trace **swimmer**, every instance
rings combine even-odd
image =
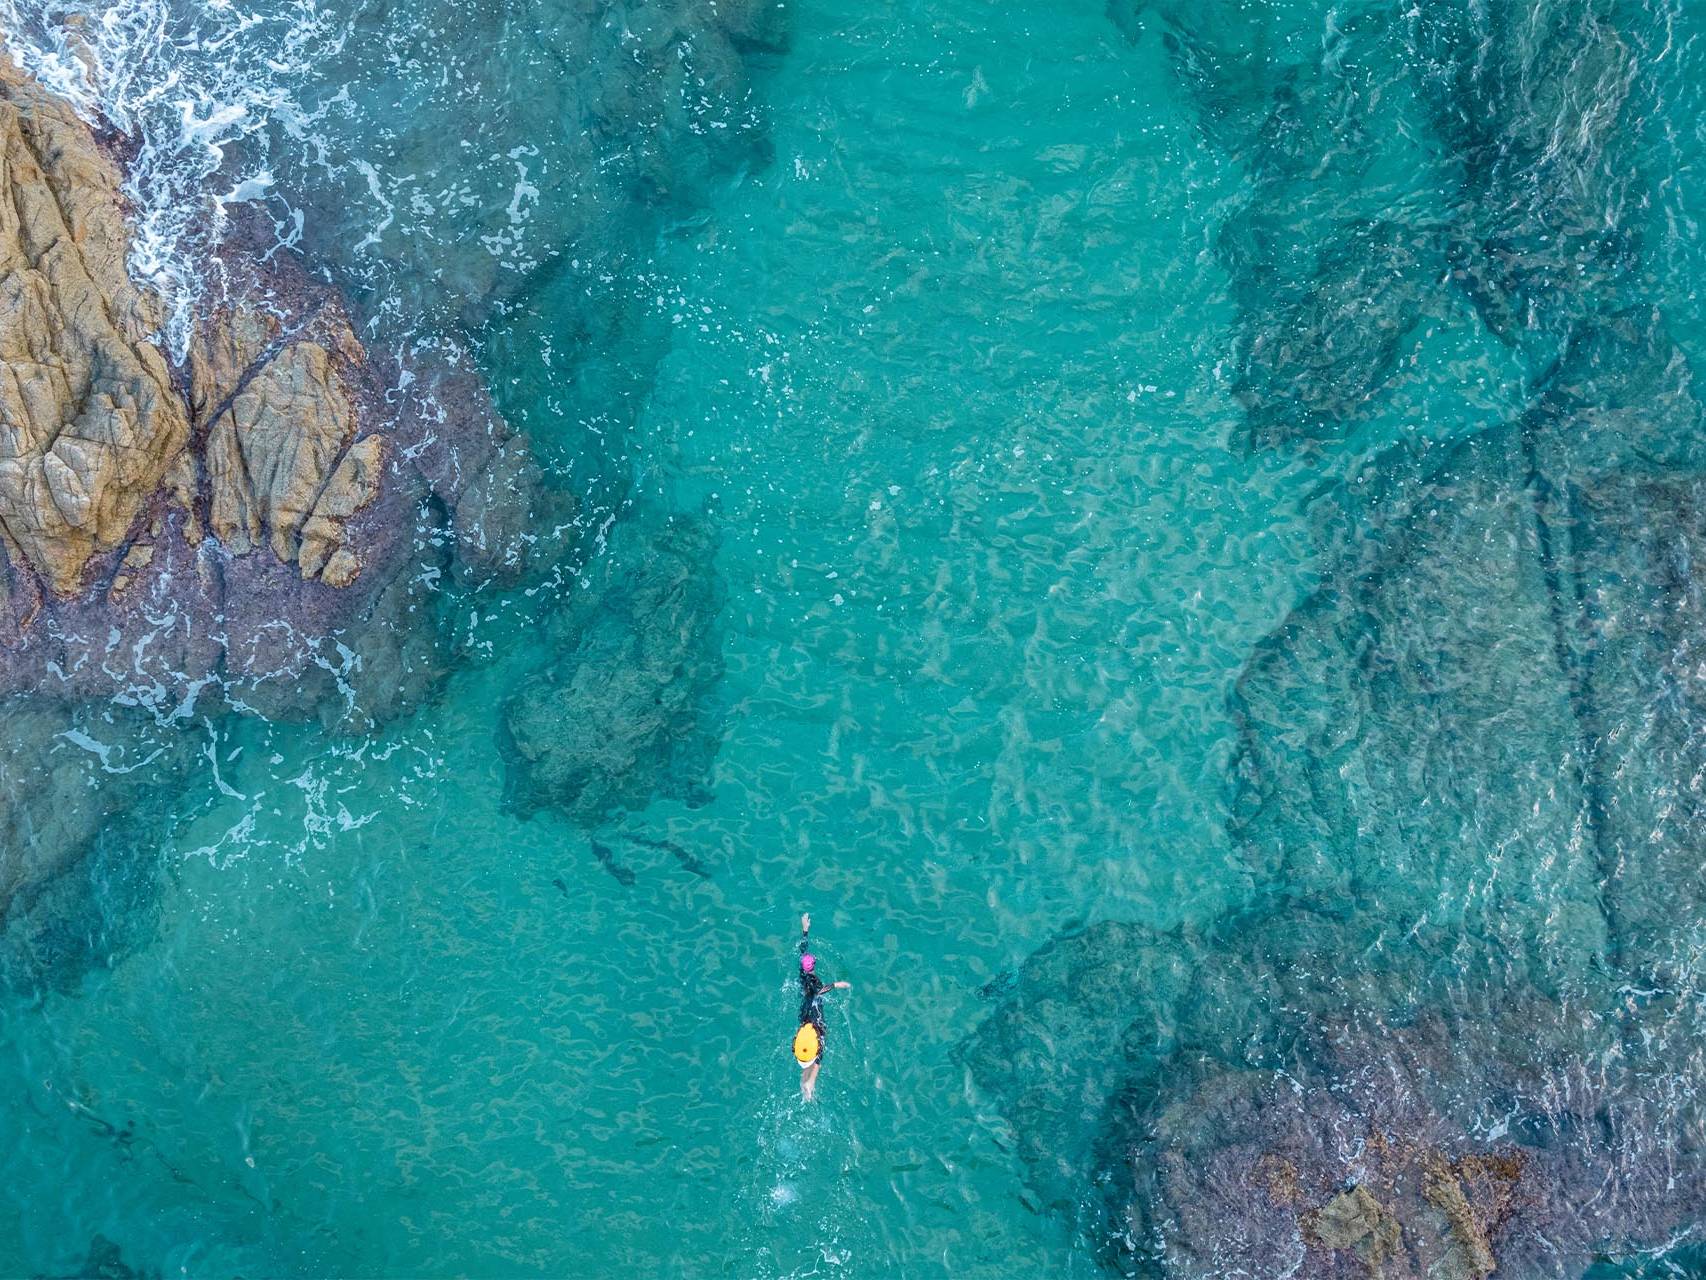
[[[822,1007],[825,992],[831,989],[851,989],[851,983],[846,981],[825,982],[816,971],[816,959],[807,950],[810,922],[809,913],[801,916],[800,964],[801,1002],[799,1010],[799,1025],[794,1042],[794,1053],[802,1068],[801,1083],[802,1099],[807,1102],[815,1101],[815,1087],[821,1063],[825,1034]]]

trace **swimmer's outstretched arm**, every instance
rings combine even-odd
[[[800,951],[802,955],[806,952],[810,925],[810,913],[803,913],[801,919],[801,932]],[[837,981],[829,984],[832,989],[851,989],[852,985],[849,981]]]

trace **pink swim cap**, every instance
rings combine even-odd
[[[802,971],[808,973],[812,972],[815,966],[815,957],[809,953],[802,955],[800,963]]]

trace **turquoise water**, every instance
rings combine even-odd
[[[1471,32],[1527,96],[1480,103],[1506,168],[1431,95],[1455,72],[1450,6],[1251,6],[1213,21],[1162,6],[801,1],[727,36],[687,6],[256,6],[228,44],[116,44],[139,81],[168,66],[247,101],[211,168],[176,157],[144,193],[232,192],[264,170],[257,197],[309,259],[349,290],[372,342],[465,342],[500,402],[579,506],[573,549],[549,578],[505,594],[444,587],[445,682],[423,707],[370,733],[206,711],[140,731],[172,754],[120,776],[85,738],[46,739],[94,796],[114,796],[122,854],[91,855],[76,871],[67,942],[35,931],[0,1007],[0,1273],[78,1275],[106,1250],[142,1275],[1095,1275],[1108,1260],[1106,1096],[1074,1073],[1112,1057],[1125,1020],[1057,1026],[1063,1097],[1043,1104],[1002,1076],[979,1031],[1079,997],[1026,961],[1055,941],[1128,924],[1214,990],[1225,921],[1293,894],[1345,904],[1353,980],[1319,998],[1334,1009],[1453,1008],[1468,1018],[1530,980],[1598,1025],[1623,997],[1603,972],[1638,972],[1678,992],[1645,1087],[1690,1098],[1701,1042],[1691,565],[1667,551],[1660,614],[1616,538],[1696,546],[1696,416],[1673,373],[1699,334],[1697,14],[1644,7],[1540,5],[1530,34]],[[1421,518],[1452,448],[1525,416],[1605,411],[1581,436],[1537,426],[1525,436],[1537,474],[1623,466],[1567,523],[1590,531],[1574,562],[1611,639],[1563,639],[1537,603],[1540,569],[1504,572],[1487,549],[1530,537],[1497,461],[1448,473],[1445,516]],[[650,737],[600,813],[553,805],[516,765],[516,699],[601,737],[658,705],[644,647],[686,653],[663,745]],[[800,912],[826,969],[855,988],[832,1004],[817,1108],[801,1108],[787,1046]],[[1627,901],[1582,823],[1671,831]],[[1381,650],[1438,654],[1427,691],[1342,692]],[[1199,1013],[1195,1033],[1232,1051],[1280,1016],[1230,998]],[[1599,23],[1619,37],[1555,58],[1543,34],[1561,12],[1571,30]],[[186,4],[138,11],[174,31],[216,30],[229,11]],[[1665,340],[1581,319],[1663,311]],[[1656,691],[1637,635],[1681,675]]]

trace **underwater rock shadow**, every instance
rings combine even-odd
[[[1627,121],[1642,121],[1639,43],[1594,0],[1486,10],[1430,1],[1402,14],[1374,5],[1335,10],[1329,22],[1262,9],[1217,9],[1147,0],[1110,0],[1110,17],[1133,43],[1156,31],[1207,142],[1244,176],[1214,235],[1236,314],[1229,388],[1245,413],[1248,448],[1326,447],[1375,414],[1413,375],[1404,370],[1424,325],[1452,328],[1468,308],[1488,332],[1539,380],[1579,323],[1606,305],[1632,306],[1642,188],[1638,169],[1626,162]],[[1380,120],[1411,113],[1428,120],[1430,133],[1380,127]]]
[[[642,809],[659,796],[697,805],[709,799],[705,786],[724,733],[717,696],[723,673],[720,616],[726,597],[715,568],[716,538],[711,516],[642,511],[618,524],[608,552],[587,571],[584,589],[571,591],[544,623],[544,643],[552,656],[541,670],[523,680],[504,704],[499,743],[507,764],[509,802],[525,816],[543,808],[560,812],[583,828],[595,829],[618,812]]]
[[[1451,321],[1460,309],[1445,280],[1458,215],[1432,179],[1437,158],[1406,131],[1380,127],[1412,90],[1401,58],[1403,42],[1390,17],[1369,5],[1336,11],[1326,31],[1307,14],[1127,0],[1111,0],[1109,16],[1133,44],[1156,32],[1180,86],[1196,109],[1198,131],[1241,181],[1224,202],[1212,243],[1237,317],[1231,342],[1229,390],[1243,412],[1247,449],[1335,441],[1371,415],[1391,392],[1405,358],[1425,323]]]
[[[179,727],[160,725],[145,715],[116,708],[71,708],[53,699],[11,699],[4,707],[7,732],[0,750],[0,837],[7,855],[0,862],[0,988],[17,993],[76,992],[89,970],[114,964],[153,935],[162,858],[169,833],[202,799],[202,792],[188,788],[198,747]]]

